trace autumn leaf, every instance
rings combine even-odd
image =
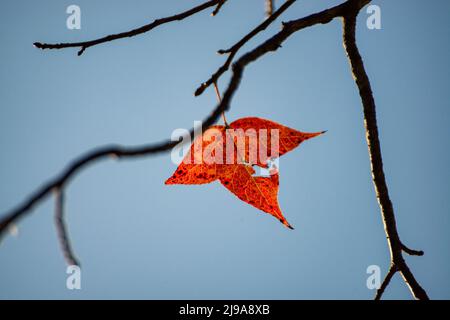
[[[293,229],[284,217],[279,207],[277,196],[279,187],[279,173],[272,171],[270,177],[262,177],[254,176],[255,172],[251,165],[267,167],[267,160],[281,156],[295,148],[304,141],[321,134],[324,132],[306,133],[295,130],[272,121],[254,117],[239,119],[231,123],[228,127],[215,125],[205,130],[202,136],[196,138],[189,151],[172,176],[166,180],[165,184],[204,184],[212,182],[218,179],[226,188],[241,200],[263,211],[272,215],[289,228]]]
[[[278,172],[272,172],[269,177],[264,177],[252,176],[255,172],[251,166],[239,164],[241,165],[229,165],[221,166],[220,171],[220,181],[224,186],[241,200],[263,211],[272,215],[290,229],[294,229],[287,221],[283,215],[279,207],[278,200],[279,177]]]
[[[237,138],[242,137],[244,131],[246,140],[244,152],[243,152],[246,163],[256,164],[262,167],[267,167],[267,161],[271,158],[277,158],[292,150],[304,141],[324,133],[325,132],[307,133],[298,131],[269,120],[253,117],[245,117],[237,120],[231,123],[230,127]],[[257,150],[257,159],[251,159],[250,150]]]
[[[217,166],[220,164],[214,163],[210,163],[208,164],[204,156],[204,151],[224,144],[225,126],[213,126],[205,130],[203,134],[195,139],[189,151],[175,172],[165,183],[166,185],[175,184],[206,184],[218,179],[217,172]],[[217,139],[220,134],[221,139]],[[221,160],[223,164],[225,161]]]

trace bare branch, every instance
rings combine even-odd
[[[397,269],[395,265],[391,265],[388,272],[385,277],[379,289],[378,289],[375,297],[374,300],[380,300],[386,288],[389,284],[393,276],[397,271]]]
[[[406,253],[410,255],[420,256],[424,255],[424,251],[420,250],[416,250],[408,248],[407,246],[402,243],[401,246],[402,246],[402,250]]]
[[[40,49],[59,49],[75,47],[81,48],[78,52],[78,56],[82,55],[87,48],[97,45],[123,38],[132,37],[145,33],[163,24],[175,21],[179,21],[215,5],[221,6],[226,1],[222,0],[211,0],[184,12],[168,17],[157,19],[148,24],[132,30],[116,34],[109,35],[104,37],[93,40],[81,42],[52,44],[36,42],[33,45]]]
[[[376,117],[376,107],[372,92],[371,85],[355,40],[355,34],[357,10],[353,10],[344,16],[343,23],[343,30],[344,45],[352,71],[354,79],[358,88],[363,107],[366,137],[369,153],[373,183],[374,185],[376,196],[379,202],[386,235],[391,255],[391,264],[395,269],[401,273],[411,292],[416,299],[428,299],[426,292],[419,284],[414,277],[403,258],[402,252],[406,247],[401,244],[397,229],[395,216],[386,181],[384,171]],[[382,292],[378,295],[381,297]]]
[[[277,11],[262,23],[259,25],[230,48],[225,50],[219,50],[218,53],[221,54],[229,54],[227,59],[223,65],[205,82],[198,87],[195,92],[195,96],[201,95],[207,87],[218,81],[222,74],[228,70],[235,56],[242,46],[260,32],[264,30],[274,21],[289,7],[297,0],[287,0]]]
[[[211,14],[213,16],[217,15],[220,11],[220,10],[227,0],[220,0],[215,9]]]
[[[402,259],[396,263],[398,270],[402,276],[405,282],[408,286],[415,299],[420,300],[429,300],[429,298],[426,292],[421,286],[415,278],[413,274],[404,260]]]
[[[75,265],[80,266],[80,265],[73,252],[70,242],[70,238],[69,238],[64,220],[64,207],[65,199],[63,190],[59,188],[55,188],[55,223],[60,244],[61,249],[68,265]]]
[[[3,219],[0,222],[0,239],[4,234],[8,227],[15,221],[24,216],[36,205],[43,200],[56,188],[63,188],[74,175],[84,168],[99,160],[110,158],[114,159],[119,158],[133,158],[156,154],[172,149],[179,142],[169,140],[165,140],[158,143],[147,145],[132,147],[114,145],[99,147],[82,155],[71,163],[62,173],[43,185],[21,204],[14,209],[4,215]],[[224,102],[229,103],[229,99],[224,99],[203,122],[204,128],[211,126],[220,116],[225,105]],[[194,129],[191,129],[191,135],[193,138]]]
[[[274,0],[266,0],[265,3],[265,13],[267,18],[271,16],[273,14],[274,10]]]

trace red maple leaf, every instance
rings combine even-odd
[[[266,168],[269,159],[278,157],[290,151],[306,140],[319,135],[324,132],[310,133],[301,132],[271,121],[254,117],[237,119],[227,127],[223,126],[213,126],[204,131],[203,135],[197,138],[191,146],[190,150],[174,173],[165,183],[170,184],[206,184],[218,179],[227,189],[243,201],[263,211],[272,215],[286,226],[293,229],[284,217],[279,207],[278,201],[279,175],[276,170],[271,170],[270,177],[254,176],[255,171],[251,165],[255,165]]]

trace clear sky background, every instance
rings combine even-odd
[[[227,117],[231,120],[246,116],[260,116],[303,131],[329,130],[326,135],[308,141],[281,159],[279,202],[286,218],[296,229],[290,231],[270,216],[238,200],[217,182],[201,186],[164,186],[164,182],[176,168],[168,154],[131,161],[104,161],[87,168],[71,182],[67,191],[66,215],[75,251],[82,263],[82,290],[66,290],[66,266],[59,248],[53,223],[53,198],[49,198],[18,224],[19,236],[5,238],[0,247],[0,298],[27,298],[260,299],[372,299],[375,292],[366,288],[366,267],[379,264],[384,276],[389,264],[389,253],[372,184],[360,101],[342,45],[341,20],[315,26],[290,37],[279,51],[267,55],[248,67]],[[196,99],[192,93],[224,60],[215,50],[228,47],[264,19],[263,0],[229,0],[217,17],[209,16],[211,9],[181,22],[171,23],[144,35],[91,48],[78,58],[76,49],[43,52],[32,47],[34,41],[53,42],[85,40],[137,27],[157,18],[183,11],[203,1],[109,1],[105,0],[47,1],[10,0],[2,4],[0,15],[0,214],[4,214],[48,179],[59,173],[72,158],[95,147],[111,143],[138,145],[168,138],[175,128],[190,128],[195,120],[202,120],[216,104],[212,88]],[[397,217],[400,236],[408,246],[426,251],[424,257],[406,257],[410,267],[431,298],[450,298],[450,187],[449,154],[450,90],[450,1],[416,1],[373,1],[382,8],[382,30],[367,30],[365,9],[359,16],[357,39],[374,90],[386,176]],[[341,1],[298,1],[282,16],[282,20],[295,19],[336,4]],[[67,30],[65,9],[72,3],[82,7],[82,30]],[[404,282],[397,274],[385,294],[385,298],[412,298]],[[280,21],[243,47],[242,54],[279,30]],[[225,89],[229,76],[221,78],[220,87]]]

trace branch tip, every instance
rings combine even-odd
[[[79,262],[76,258],[74,254],[71,246],[64,219],[64,205],[65,201],[64,192],[61,187],[55,187],[53,191],[55,195],[55,225],[57,230],[58,238],[60,245],[62,251],[65,259],[68,265],[75,265],[80,266]]]
[[[34,44],[37,48],[44,49],[53,49],[76,48],[82,48],[77,52],[78,56],[82,55],[87,48],[115,40],[136,36],[147,32],[161,25],[175,21],[179,21],[215,5],[217,5],[216,11],[228,0],[210,0],[181,13],[176,14],[172,16],[157,19],[150,23],[132,30],[127,31],[116,34],[113,34],[92,40],[80,42],[66,43],[45,43],[35,42]]]
[[[225,53],[229,53],[232,51],[229,49],[225,49],[227,50],[221,49],[216,52],[216,53],[220,55],[227,54]]]
[[[83,47],[78,51],[77,55],[80,56],[83,54],[87,47]]]
[[[220,10],[227,0],[219,0],[215,9],[211,14],[211,16],[216,16],[220,11]]]
[[[402,251],[403,251],[408,254],[414,256],[422,256],[424,255],[424,251],[420,250],[416,250],[408,248],[407,246],[402,243],[401,246]]]
[[[266,0],[265,6],[265,10],[266,18],[268,18],[273,14],[274,10],[274,0]]]

